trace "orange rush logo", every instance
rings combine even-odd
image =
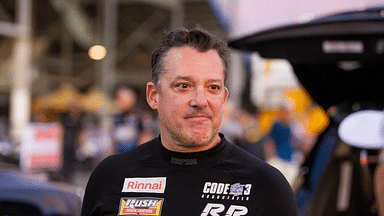
[[[147,197],[125,197],[120,199],[119,215],[136,215],[155,216],[160,216],[163,203],[163,199],[161,198]]]

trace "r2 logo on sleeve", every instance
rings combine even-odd
[[[202,213],[201,216],[223,216],[218,213],[221,213],[225,211],[225,206],[222,204],[212,203],[208,203]],[[225,216],[240,216],[245,215],[248,213],[248,209],[246,207],[237,205],[231,205],[227,211],[226,212]]]

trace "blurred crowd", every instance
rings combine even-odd
[[[61,131],[60,139],[61,151],[60,169],[53,169],[52,180],[74,183],[74,172],[90,172],[101,160],[110,155],[127,151],[159,135],[156,117],[149,108],[138,106],[137,92],[130,87],[122,85],[116,88],[113,99],[110,103],[112,108],[105,117],[102,112],[91,112],[78,97],[68,101],[66,106],[61,108],[56,118],[52,118],[51,113],[43,108],[39,108],[34,114],[31,125],[50,125],[54,122],[60,125]],[[299,167],[314,144],[318,131],[311,130],[310,112],[314,110],[312,106],[304,110],[297,110],[292,104],[286,103],[275,109],[262,110],[252,113],[236,106],[229,99],[225,106],[224,116],[221,129],[226,138],[262,160],[266,161],[281,170],[292,184]]]
[[[111,154],[122,153],[154,138],[155,134],[157,130],[154,122],[155,120],[152,114],[148,109],[140,108],[137,104],[137,94],[135,90],[127,86],[118,86],[114,92],[114,96],[112,104],[113,110],[104,117],[99,113],[90,112],[83,107],[79,100],[74,100],[70,102],[67,109],[60,115],[59,122],[62,127],[62,164],[60,170],[56,176],[56,180],[64,181],[70,183],[74,183],[74,173],[77,171],[89,172],[103,159]]]
[[[259,158],[278,168],[284,175],[292,186],[297,178],[300,166],[304,161],[309,152],[315,143],[319,131],[312,131],[310,128],[309,115],[311,107],[306,110],[296,110],[290,103],[285,103],[275,109],[264,110],[260,110],[255,113],[250,113],[242,109],[238,109],[229,101],[226,105],[221,131],[225,134],[226,138],[249,152]]]

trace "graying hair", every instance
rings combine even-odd
[[[176,47],[176,48],[181,47],[187,46],[195,49],[199,52],[205,52],[213,49],[217,51],[221,59],[223,64],[224,78],[224,83],[226,83],[227,75],[227,69],[229,58],[229,49],[227,43],[219,39],[216,35],[212,34],[205,30],[201,28],[196,28],[192,30],[188,30],[184,28],[179,29],[168,33],[164,33],[162,38],[160,42],[152,54],[151,64],[152,68],[152,82],[158,87],[160,76],[165,70],[165,58],[171,48]]]

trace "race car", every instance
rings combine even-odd
[[[373,171],[376,165],[376,159],[379,149],[384,148],[381,143],[362,142],[366,136],[362,135],[358,138],[346,139],[351,136],[341,131],[340,124],[349,116],[357,112],[366,111],[382,111],[384,107],[384,6],[366,9],[339,13],[317,18],[305,23],[287,25],[261,31],[229,42],[230,47],[239,50],[257,52],[264,58],[272,58],[287,59],[292,66],[296,76],[314,101],[328,112],[330,122],[326,129],[320,134],[314,146],[301,167],[300,185],[295,192],[301,215],[319,216],[342,215],[377,215],[377,208],[372,180]]]

